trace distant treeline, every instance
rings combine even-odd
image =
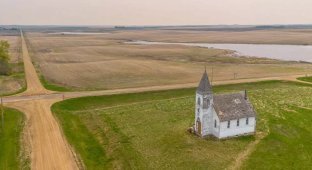
[[[63,25],[55,26],[44,25],[40,26],[26,26],[20,25],[22,26],[18,26],[20,28],[27,32],[27,31],[32,32],[110,32],[122,30],[172,30],[195,31],[238,31],[236,32],[243,31],[263,30],[278,29],[312,29],[312,25],[191,25],[161,26],[162,25],[156,26],[127,26],[122,25],[112,26],[61,26]],[[7,26],[0,26],[0,35],[2,27],[2,32],[6,30],[11,29],[10,31],[16,31],[17,26],[5,27]]]
[[[19,29],[16,28],[12,28],[0,27],[0,30],[14,30],[15,31]]]
[[[170,26],[158,27],[158,29],[169,30],[174,30],[201,31],[235,31],[239,32],[242,31],[249,31],[262,30],[281,29],[312,29],[312,25],[223,25],[207,26],[203,25],[201,26]]]
[[[312,25],[186,25],[182,26],[115,26],[114,29],[121,30],[135,30],[150,29],[169,30],[173,30],[202,31],[250,31],[257,30],[278,29],[312,29]]]
[[[1,41],[0,42],[0,75],[9,75],[11,72],[9,62],[9,48],[10,46],[8,42],[3,40]]]
[[[18,28],[16,28],[0,26],[0,35],[9,36],[15,36],[19,35],[19,31]]]

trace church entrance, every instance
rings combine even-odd
[[[199,119],[196,121],[196,126],[197,132],[200,136],[201,134],[201,123]]]

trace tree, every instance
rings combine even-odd
[[[0,43],[0,60],[2,60],[8,62],[9,60],[9,48],[10,46],[8,42],[6,41],[1,40]]]
[[[6,75],[10,74],[9,59],[9,48],[10,46],[8,42],[3,40],[1,41],[0,42],[0,75]]]

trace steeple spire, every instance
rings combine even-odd
[[[205,71],[202,76],[201,80],[197,89],[197,93],[202,94],[212,94],[212,89],[208,76],[206,69],[206,68],[205,66]]]

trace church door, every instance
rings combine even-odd
[[[196,123],[197,131],[198,134],[201,135],[201,123],[199,119],[198,119]]]

